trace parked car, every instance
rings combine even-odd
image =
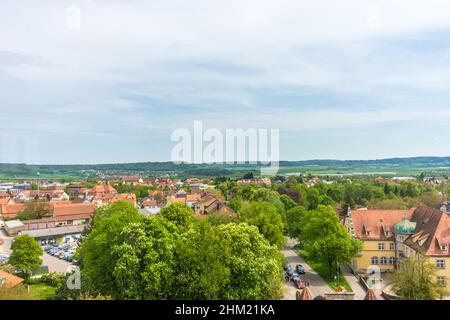
[[[299,277],[298,277],[293,281],[295,285],[298,289],[302,289],[306,287],[306,284],[303,278]]]
[[[298,274],[298,273],[294,271],[292,277],[291,275],[291,279],[295,284],[295,280],[296,281],[302,277]]]
[[[7,263],[9,259],[9,256],[5,254],[0,254],[0,264]]]
[[[296,272],[300,274],[305,274],[305,270],[303,266],[300,264],[298,265],[296,265]]]
[[[292,278],[293,277],[295,272],[291,269],[293,268],[290,268],[286,270],[286,275],[290,278]]]

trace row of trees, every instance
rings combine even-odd
[[[244,223],[213,223],[208,219],[199,219],[195,217],[192,210],[184,204],[177,203],[164,208],[156,217],[144,217],[129,203],[120,201],[101,208],[96,212],[91,232],[84,240],[80,248],[79,257],[81,265],[82,289],[78,294],[95,296],[99,294],[117,299],[272,299],[279,298],[282,281],[282,258],[276,246],[271,244],[259,231],[257,227]],[[60,292],[60,298],[62,294],[73,295],[73,292]]]
[[[339,216],[331,205],[335,202],[326,195],[321,195],[318,188],[310,188],[305,185],[297,185],[298,189],[286,185],[282,186],[275,186],[275,190],[264,187],[258,187],[253,185],[235,186],[229,182],[225,188],[222,181],[223,192],[227,192],[229,203],[238,213],[238,217],[241,221],[257,226],[259,231],[272,244],[280,248],[285,244],[285,235],[298,239],[303,246],[304,251],[311,259],[324,265],[330,274],[336,270],[338,262],[345,263],[358,254],[361,247],[361,242],[352,239],[339,220]]]

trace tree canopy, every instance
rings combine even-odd
[[[40,267],[42,263],[42,259],[39,257],[43,254],[43,250],[38,243],[34,238],[27,234],[23,234],[14,238],[11,246],[12,252],[11,257],[10,255],[9,263],[16,267],[17,269],[21,270],[23,275],[26,277],[30,276],[32,271]]]
[[[208,219],[196,218],[190,208],[177,204],[169,205],[157,215],[152,217],[143,217],[135,208],[124,202],[119,202],[103,207],[96,212],[91,232],[81,244],[80,255],[82,277],[89,287],[88,295],[110,296],[117,299],[272,299],[279,298],[282,281],[282,258],[277,248],[269,243],[256,227],[243,223],[231,223],[212,225]]]

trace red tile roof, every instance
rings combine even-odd
[[[449,256],[450,236],[450,214],[435,209],[424,207],[419,207],[414,213],[411,219],[412,222],[416,222],[416,228],[414,234],[407,238],[404,243],[411,248],[424,254],[429,255],[442,255]],[[442,250],[442,245],[445,245],[446,250]]]
[[[0,270],[0,286],[2,286],[2,285],[8,288],[14,287],[18,285],[24,281],[25,280],[17,276],[11,274],[2,270]]]
[[[394,240],[394,235],[393,233],[395,224],[401,221],[405,214],[410,218],[415,209],[410,209],[408,210],[356,210],[352,212],[352,219],[355,235],[358,239],[365,240]]]
[[[54,214],[57,219],[60,217],[65,216],[75,215],[86,214],[93,214],[95,210],[96,206],[95,204],[91,203],[70,203],[64,202],[62,203],[53,203],[54,209]]]

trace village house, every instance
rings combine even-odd
[[[83,183],[71,183],[66,186],[65,190],[67,190],[67,194],[71,197],[76,198],[80,196],[84,196],[85,194],[88,190],[89,189],[85,187]]]
[[[257,186],[270,186],[271,184],[271,180],[268,178],[255,178],[253,179],[241,179],[236,181],[237,185],[240,185],[253,184]]]
[[[104,182],[100,184],[95,186],[91,189],[87,191],[87,197],[91,197],[92,198],[105,196],[117,194],[117,192],[108,182]]]
[[[359,256],[352,261],[351,268],[358,272],[365,272],[373,266],[379,267],[381,271],[393,271],[404,257],[413,257],[420,260],[425,257],[435,265],[437,270],[437,282],[450,292],[450,285],[448,279],[450,279],[450,255],[449,251],[450,239],[450,216],[447,212],[425,207],[420,207],[416,209],[404,210],[361,210],[349,211],[343,222],[345,227],[353,237],[363,241],[363,248]]]
[[[0,287],[11,288],[15,287],[20,284],[24,281],[24,279],[14,275],[2,270],[0,270]]]
[[[121,178],[121,182],[125,183],[126,184],[138,184],[143,183],[143,179],[141,177],[137,176],[125,176]]]
[[[147,215],[151,215],[156,214],[160,212],[161,208],[158,204],[157,200],[155,200],[148,198],[146,198],[142,201],[141,206],[142,212]]]

